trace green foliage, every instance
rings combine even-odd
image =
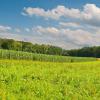
[[[100,100],[100,62],[93,62],[75,63],[62,63],[42,62],[25,61],[5,60],[0,60],[0,100]]]
[[[48,45],[42,45],[44,44],[41,45],[37,44],[33,44],[29,42],[17,41],[16,41],[12,39],[0,39],[0,48],[3,49],[12,50],[21,51],[35,53],[43,54],[56,55],[62,55],[62,53],[63,49],[59,47]]]
[[[86,57],[77,57],[63,56],[59,56],[55,55],[57,56],[51,55],[41,54],[31,53],[19,51],[5,50],[0,50],[0,59],[13,59],[22,60],[26,60],[41,61],[56,62],[75,62],[90,61],[95,61],[96,59],[97,58],[93,58],[91,57],[92,58]]]
[[[100,46],[89,47],[85,47],[81,49],[66,50],[56,46],[48,45],[43,45],[43,44],[41,45],[37,44],[33,44],[29,42],[17,41],[16,41],[12,39],[0,39],[0,49],[13,50],[17,51],[21,51],[33,53],[44,54],[55,55],[70,56],[85,57],[95,57],[100,58]]]
[[[84,57],[95,57],[100,58],[100,46],[96,46],[98,47],[95,46],[93,47],[85,47],[81,49],[69,50],[65,51],[71,56]]]

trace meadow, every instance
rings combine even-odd
[[[32,61],[20,60],[0,60],[0,100],[100,100],[100,63],[99,61],[87,62],[75,62],[71,63],[49,62]]]

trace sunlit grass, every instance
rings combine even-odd
[[[38,62],[26,61],[6,60],[0,60],[0,100],[99,100],[100,98],[100,62],[92,62],[74,63],[62,63],[42,62]]]

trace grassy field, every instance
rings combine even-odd
[[[0,48],[0,59],[8,59],[12,60],[10,59],[21,60],[26,60],[39,61],[54,62],[76,62],[91,61],[96,61],[96,58],[88,57],[77,57],[63,56],[59,56],[55,55],[57,56],[52,55],[40,54],[31,53],[19,51],[5,50],[1,50]]]
[[[0,60],[0,100],[100,100],[100,63],[99,61],[93,62],[84,62],[70,63],[42,62],[23,61],[13,60]]]

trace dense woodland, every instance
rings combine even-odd
[[[34,53],[44,54],[55,55],[70,56],[85,57],[100,57],[100,46],[89,47],[85,47],[81,49],[66,50],[59,47],[50,45],[46,45],[42,44],[42,45],[37,44],[33,44],[29,42],[17,41],[16,41],[12,39],[0,39],[0,49],[14,50],[18,51],[22,51]]]
[[[100,46],[96,46],[92,47],[85,47],[80,49],[68,50],[67,53],[71,56],[84,57],[95,57],[100,58]]]
[[[43,45],[35,44],[33,44],[29,42],[20,41],[16,41],[12,39],[0,39],[0,49],[14,50],[18,51],[22,51],[34,53],[44,54],[57,55],[62,55],[62,50],[63,52],[62,48],[54,46],[48,45],[41,44]]]

